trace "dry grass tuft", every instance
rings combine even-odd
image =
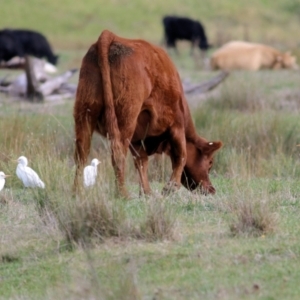
[[[2,254],[0,258],[0,262],[2,262],[2,264],[9,263],[19,262],[21,259],[19,257],[9,254]]]
[[[11,192],[9,191],[4,190],[0,195],[0,208],[2,204],[3,205],[6,205],[12,202],[13,201],[13,197]]]
[[[141,223],[140,228],[140,233],[141,237],[149,241],[154,241],[167,239],[172,240],[175,236],[175,219],[171,211],[167,208],[165,203],[161,202],[158,202],[154,200],[149,205],[147,209],[147,213],[145,221]]]
[[[145,207],[146,212],[141,221],[137,221],[132,220],[126,215],[122,205],[113,200],[108,201],[103,198],[97,200],[77,200],[75,205],[67,208],[64,212],[60,211],[58,218],[60,226],[64,233],[68,242],[80,244],[86,244],[92,238],[96,238],[96,240],[103,242],[106,238],[117,237],[124,239],[128,239],[135,238],[150,241],[165,240],[174,239],[175,218],[167,208],[162,203],[151,203]]]
[[[111,289],[107,289],[103,283],[100,276],[102,276],[97,272],[93,273],[92,269],[98,270],[97,259],[91,258],[92,267],[87,265],[80,266],[75,269],[70,271],[70,281],[66,284],[63,280],[57,283],[56,287],[49,289],[46,299],[50,300],[55,299],[72,299],[77,300],[85,299],[90,300],[99,299],[112,300],[116,299],[133,300],[138,300],[142,299],[137,280],[137,271],[128,270],[121,268],[116,270],[115,266],[106,270],[107,277],[112,278],[114,283]],[[84,270],[81,269],[83,266]]]
[[[142,299],[142,297],[139,291],[134,274],[133,274],[129,272],[125,272],[120,280],[119,286],[118,290],[113,293],[111,293],[107,296],[107,300],[121,299],[128,300],[138,300]]]
[[[71,197],[65,193],[65,197],[57,197],[57,193],[49,194],[42,190],[37,190],[34,196],[37,211],[44,222],[46,226],[56,224],[66,239],[69,246],[79,245],[84,246],[99,242],[104,242],[107,238],[136,239],[150,241],[165,240],[174,239],[175,227],[176,218],[160,199],[158,203],[155,198],[147,199],[149,200],[143,208],[142,216],[138,218],[127,216],[125,208],[127,203],[119,199],[115,199],[103,192],[103,188],[99,184],[96,189],[86,190],[81,196]]]
[[[83,199],[77,199],[75,205],[66,210],[61,214],[59,214],[59,222],[66,235],[68,242],[85,243],[92,237],[96,237],[102,240],[109,237],[115,237],[120,236],[124,216],[121,210],[117,207],[106,201],[100,198],[98,201],[89,201],[89,199],[81,200]]]
[[[220,88],[220,93],[210,99],[208,104],[215,108],[224,110],[224,109],[241,111],[251,113],[257,112],[265,109],[268,104],[265,100],[259,88],[259,80],[255,78],[255,80],[248,78],[247,72],[239,72],[236,74],[231,74],[230,80],[224,82]]]
[[[270,209],[268,202],[249,199],[251,200],[240,200],[235,202],[230,208],[231,211],[234,215],[234,219],[230,225],[230,231],[234,236],[239,235],[256,236],[260,236],[266,234],[273,233],[275,230],[277,222],[277,217]]]
[[[6,205],[8,202],[8,200],[6,196],[4,195],[0,195],[0,204],[2,205]]]

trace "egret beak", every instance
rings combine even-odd
[[[5,175],[4,178],[11,177],[13,176],[11,175]]]

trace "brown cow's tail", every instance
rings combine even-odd
[[[112,153],[117,156],[122,155],[122,148],[120,138],[120,134],[114,105],[112,87],[110,73],[109,56],[109,52],[110,46],[114,40],[115,35],[107,30],[104,30],[101,34],[99,38],[97,43],[98,49],[98,61],[102,76],[103,91],[103,95],[105,111],[105,127],[107,131],[108,137],[111,142],[111,147],[112,151],[118,153]]]

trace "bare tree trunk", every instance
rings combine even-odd
[[[26,56],[25,59],[25,69],[27,80],[27,89],[26,96],[30,101],[35,102],[40,102],[44,100],[42,94],[39,90],[39,84],[36,78],[34,68],[34,61],[30,56]]]
[[[69,78],[76,72],[77,72],[77,69],[73,69],[68,71],[67,71],[63,74],[56,77],[48,80],[44,83],[41,84],[39,88],[40,91],[43,95],[45,97],[49,95],[53,94],[54,91],[61,87],[62,84],[66,83]]]

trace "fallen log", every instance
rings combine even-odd
[[[0,69],[17,69],[15,70],[21,69],[25,69],[26,65],[26,57],[21,57],[15,56],[17,57],[14,57],[8,61],[7,62],[3,61],[0,62]],[[41,69],[48,73],[53,73],[57,72],[57,68],[53,65],[45,60],[34,57],[31,57],[31,58],[36,66]]]
[[[32,102],[36,95],[38,100],[42,101],[42,96],[38,88],[40,83],[48,80],[49,76],[46,74],[44,61],[28,56],[24,60],[26,64],[24,68],[25,68],[25,72],[17,76],[13,81],[9,82],[6,80],[7,76],[1,80],[0,85],[0,91],[7,93],[13,97],[28,97]]]
[[[0,79],[0,87],[3,86],[7,86],[11,83],[7,82],[8,75],[5,75],[4,77]]]
[[[8,61],[1,61],[0,64],[0,69],[24,69],[25,67],[25,58],[17,57],[18,56],[14,57]]]
[[[40,85],[38,89],[42,94],[44,97],[47,96],[51,95],[54,91],[58,90],[61,85],[67,82],[68,79],[73,76],[74,73],[77,72],[77,69],[73,69],[66,72],[61,75],[48,80],[44,83]]]
[[[8,93],[9,96],[27,98],[31,101],[39,101],[48,100],[46,101],[61,100],[67,98],[72,98],[75,96],[77,88],[77,84],[72,84],[67,82],[74,74],[78,70],[76,69],[69,70],[62,74],[55,77],[51,77],[45,72],[53,72],[55,69],[47,69],[44,61],[29,56],[25,58],[25,72],[17,77],[11,82],[7,81],[7,76],[0,80],[0,92]],[[184,92],[186,95],[195,94],[203,94],[215,88],[228,77],[229,73],[224,71],[223,71],[212,78],[199,84],[196,84],[185,81],[182,82]],[[14,60],[14,64],[18,62],[18,60]]]
[[[223,71],[216,76],[202,83],[198,84],[192,84],[194,85],[188,84],[184,84],[183,82],[183,89],[185,94],[191,94],[195,93],[202,94],[207,92],[213,89],[217,86],[224,80],[226,79],[229,74],[229,72]]]
[[[62,84],[59,89],[59,93],[65,93],[63,92],[73,93],[75,96],[75,94],[77,90],[77,84],[65,82],[65,83]]]
[[[74,97],[74,93],[70,93],[66,92],[65,93],[53,94],[50,95],[45,97],[45,100],[48,101],[58,101],[66,99],[69,99]]]
[[[61,98],[71,97],[75,95],[77,86],[67,83],[68,79],[78,70],[76,69],[70,70],[62,74],[55,77],[50,77],[45,72],[53,72],[54,70],[48,67],[43,60],[41,60],[27,56],[25,58],[25,73],[21,74],[15,78],[12,82],[8,83],[5,76],[0,82],[0,92],[8,93],[9,96],[26,98],[32,101],[40,101]],[[54,93],[56,97],[49,97]]]

